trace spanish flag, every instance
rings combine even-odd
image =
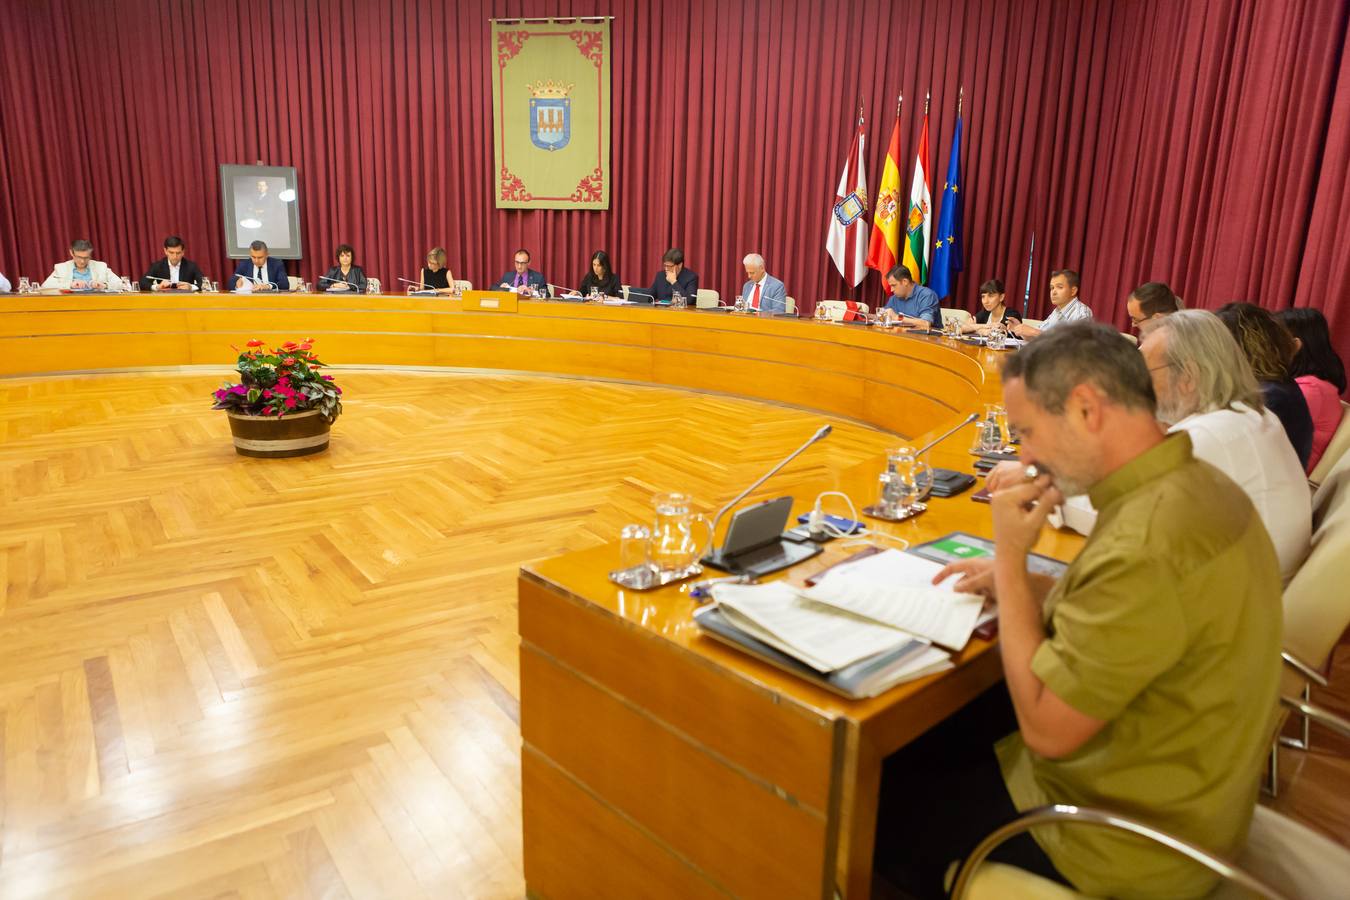
[[[929,160],[928,119],[926,110],[916,160],[906,225],[906,238],[904,242],[903,261],[916,283],[926,284],[928,280],[929,239],[931,231],[931,196],[928,172],[930,168]]]
[[[901,210],[899,190],[900,186],[900,109],[897,105],[896,121],[891,135],[874,211],[874,219],[866,262],[867,267],[877,270],[883,277],[883,285],[886,292],[890,292],[889,284],[884,277],[895,265],[899,256]]]

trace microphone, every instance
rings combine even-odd
[[[319,281],[326,281],[338,284],[343,284],[347,285],[349,291],[360,291],[359,285],[342,279],[337,279],[326,276],[319,276]]]
[[[804,443],[719,510],[712,522],[712,532],[715,536],[717,527],[723,517],[747,496],[788,464],[812,445],[828,436],[832,431],[832,425],[827,424],[822,427]]]
[[[977,413],[971,413],[970,415],[955,426],[930,442],[918,450],[914,454],[916,458],[929,450],[967,425],[978,420],[981,416]]]

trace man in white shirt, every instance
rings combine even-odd
[[[0,272],[0,293],[7,293],[11,291],[12,287],[8,279]]]
[[[1248,495],[1273,542],[1286,585],[1306,557],[1311,539],[1311,497],[1302,466],[1278,418],[1263,405],[1261,392],[1246,357],[1221,320],[1206,310],[1182,310],[1155,320],[1140,348],[1151,375],[1157,397],[1157,418],[1172,432],[1184,431],[1190,434],[1194,456],[1222,471]],[[1086,496],[1070,497],[1063,506],[1063,524],[1086,535],[1091,531],[1097,516]],[[997,490],[1005,481],[1023,478],[1020,471],[991,474],[990,490]]]
[[[1038,327],[1021,322],[1012,328],[1014,334],[1024,339],[1030,339],[1060,324],[1068,322],[1094,319],[1091,309],[1079,299],[1080,277],[1076,271],[1064,269],[1052,273],[1049,285],[1051,303],[1055,308],[1048,318]]]
[[[104,262],[92,259],[93,247],[89,240],[77,239],[70,246],[70,260],[55,265],[52,272],[41,285],[42,290],[105,290],[114,291],[122,289],[121,281]]]
[[[744,256],[743,263],[747,278],[740,295],[746,301],[746,308],[750,310],[774,313],[786,312],[786,296],[783,282],[767,273],[763,257],[755,252]]]

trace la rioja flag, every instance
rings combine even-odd
[[[863,156],[865,140],[864,119],[860,108],[857,123],[857,128],[840,179],[830,217],[827,239],[827,249],[838,271],[847,284],[856,287],[866,275],[865,261],[867,242],[865,215],[867,211],[867,192]]]
[[[926,284],[928,280],[929,240],[931,231],[931,197],[929,175],[929,151],[927,106],[925,112],[919,147],[917,153],[904,239],[902,260],[916,283]]]

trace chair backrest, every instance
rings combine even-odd
[[[795,298],[787,295],[785,302],[785,313],[789,315],[795,315],[797,311],[797,304]]]
[[[1315,485],[1321,485],[1333,469],[1350,451],[1350,405],[1341,400],[1342,417],[1339,424],[1317,465],[1309,475],[1309,481]]]
[[[461,293],[475,289],[469,280],[460,279],[456,279],[452,284],[456,291],[456,292]]]
[[[1350,623],[1350,591],[1346,584],[1347,561],[1350,557],[1350,464],[1335,473],[1323,486],[1340,488],[1332,493],[1312,535],[1309,554],[1284,591],[1284,646],[1313,666],[1324,670],[1332,650]]]
[[[382,284],[379,278],[368,276],[367,279],[367,293],[372,294],[377,294],[382,293]]]
[[[962,309],[958,309],[940,308],[941,319],[944,324],[953,321],[959,324],[967,322],[973,318],[970,312]]]
[[[1027,318],[1021,320],[1024,324],[1039,328],[1043,325],[1045,320]]]
[[[720,306],[720,294],[717,290],[701,288],[697,290],[696,301],[696,308],[714,308]]]

